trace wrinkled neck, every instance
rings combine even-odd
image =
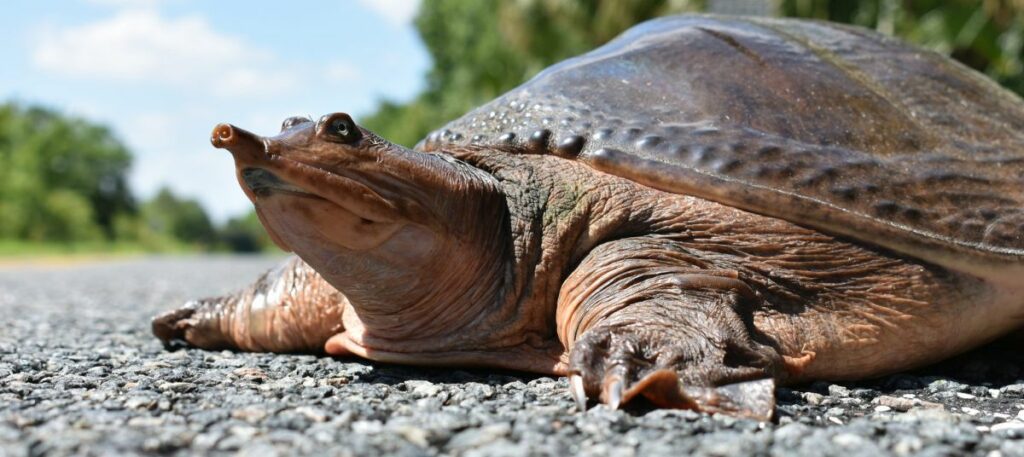
[[[500,305],[506,280],[511,239],[508,224],[508,212],[504,197],[491,177],[474,169],[473,173],[458,173],[459,178],[444,189],[436,189],[435,204],[436,223],[402,232],[376,255],[385,259],[377,269],[384,272],[371,281],[359,274],[344,278],[338,286],[352,302],[346,319],[356,319],[367,337],[383,340],[420,341],[458,334],[458,329],[470,327]],[[339,260],[344,263],[358,263],[364,260],[356,258]],[[420,249],[429,240],[433,248],[426,250]]]
[[[650,190],[621,179],[595,172],[584,164],[554,156],[525,155],[493,150],[458,150],[456,156],[488,172],[499,181],[509,209],[509,233],[513,241],[510,253],[512,275],[505,289],[503,315],[495,318],[504,320],[521,335],[534,335],[541,340],[555,340],[555,311],[561,283],[569,272],[593,247],[610,239],[649,231],[654,216],[654,200],[634,194]]]

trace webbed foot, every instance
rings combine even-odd
[[[609,407],[616,408],[640,396],[660,407],[690,409],[706,412],[719,412],[765,421],[770,420],[774,410],[774,380],[771,373],[774,359],[772,350],[751,341],[743,335],[718,334],[694,336],[694,329],[649,321],[640,322],[626,319],[603,323],[586,331],[574,345],[570,354],[570,392],[581,410],[585,409],[587,394],[595,395]]]
[[[216,312],[226,306],[223,302],[228,299],[189,300],[182,307],[162,313],[153,318],[151,325],[153,334],[159,339],[166,349],[172,350],[190,346],[206,349],[226,349],[236,347],[230,340],[229,335],[219,327],[220,313]]]

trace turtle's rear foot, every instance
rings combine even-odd
[[[326,282],[314,270],[297,258],[293,258],[278,267],[264,274],[252,286],[227,296],[189,301],[180,308],[160,314],[152,320],[152,332],[169,349],[190,346],[206,349],[236,349],[248,351],[289,352],[322,352],[328,338],[342,331],[341,314],[347,301],[344,296]]]

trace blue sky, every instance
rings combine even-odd
[[[229,155],[208,145],[209,132],[217,122],[230,122],[262,134],[275,133],[286,116],[346,111],[358,117],[371,112],[380,98],[406,100],[420,91],[430,61],[411,23],[419,0],[336,0],[273,2],[178,0],[65,0],[5,2],[0,20],[0,99],[44,105],[110,125],[136,155],[130,181],[136,194],[145,199],[165,184],[183,195],[198,198],[216,220],[243,213],[250,207],[233,177],[233,166]]]

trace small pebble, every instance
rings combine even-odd
[[[823,402],[825,397],[820,394],[812,392],[806,392],[802,394],[802,398],[809,404],[814,406],[821,405]]]
[[[990,429],[992,432],[1009,431],[1017,431],[1024,430],[1024,423],[1015,421],[1010,421],[996,424],[991,426]]]
[[[999,389],[1002,395],[1012,398],[1020,398],[1024,397],[1024,384],[1011,384],[1003,387]]]
[[[847,387],[839,385],[833,384],[828,387],[828,391],[830,396],[837,397],[846,397],[850,396],[850,391]]]
[[[915,400],[911,399],[888,396],[881,396],[875,398],[872,402],[881,406],[885,406],[897,411],[904,412],[909,411],[915,404]]]

